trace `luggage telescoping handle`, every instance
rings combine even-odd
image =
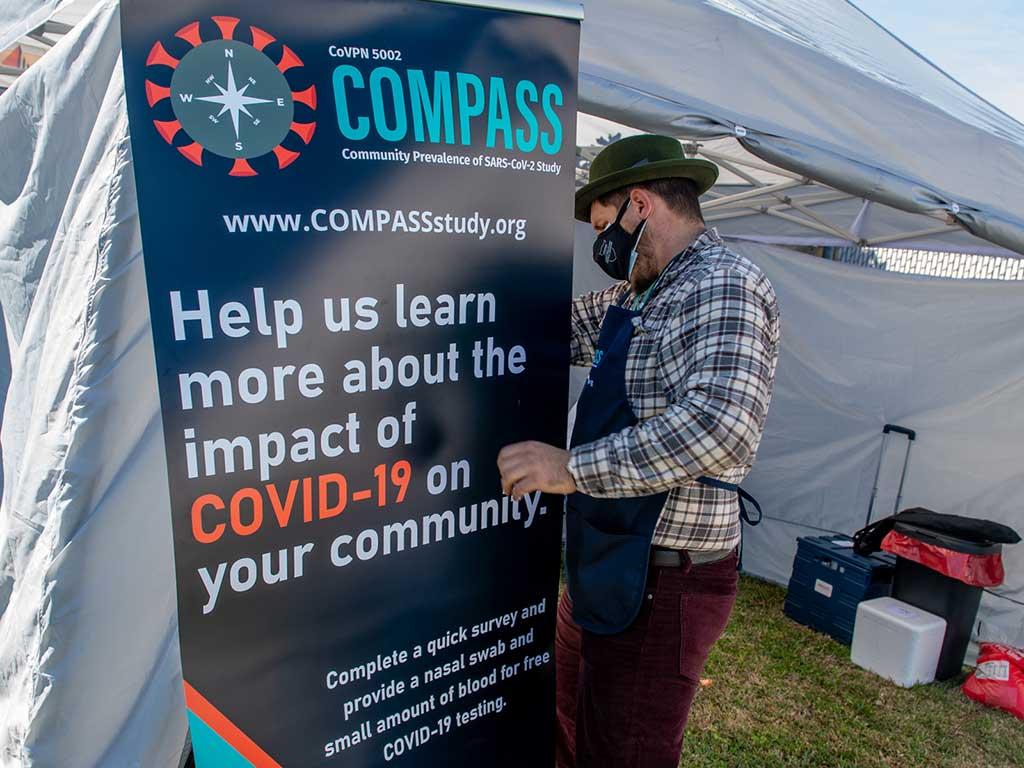
[[[883,428],[883,434],[887,435],[891,432],[907,435],[909,441],[914,441],[916,438],[916,434],[915,430],[892,424],[886,424]]]
[[[893,432],[904,435],[908,438],[907,447],[903,465],[896,499],[893,510],[894,514],[898,511],[902,496],[909,463],[911,448],[916,438],[916,431],[908,428],[893,424],[885,424],[883,428],[883,435],[881,448],[865,523],[865,527],[870,524],[875,500],[877,496],[880,473],[886,449],[889,434]]]

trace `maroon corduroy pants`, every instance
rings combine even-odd
[[[556,645],[558,738],[557,768],[678,768],[685,726],[709,650],[721,635],[735,601],[738,580],[736,553],[718,562],[693,567],[687,560],[679,568],[650,568],[644,603],[636,620],[623,633],[601,636],[580,629],[572,620],[570,597],[564,592],[558,605]]]

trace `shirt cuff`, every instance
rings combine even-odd
[[[601,469],[608,466],[607,448],[600,441],[596,441],[575,447],[570,450],[570,457],[567,468],[575,483],[578,491],[588,495],[595,495],[601,493],[603,486],[601,480]]]

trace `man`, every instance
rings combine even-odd
[[[705,227],[698,200],[717,180],[717,168],[707,161],[686,158],[677,139],[648,135],[625,138],[605,148],[592,162],[590,182],[576,193],[575,216],[595,229],[594,260],[618,282],[604,290],[578,297],[572,307],[572,363],[592,366],[577,408],[571,451],[533,441],[506,446],[497,457],[504,491],[518,497],[535,490],[568,494],[566,558],[569,588],[559,603],[556,643],[559,730],[558,763],[563,768],[677,768],[685,725],[709,649],[722,633],[735,600],[742,503],[736,484],[749,472],[761,436],[772,389],[779,344],[778,310],[772,286],[756,265],[727,248],[715,230]]]

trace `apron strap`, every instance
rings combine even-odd
[[[736,484],[705,476],[701,476],[696,480],[701,484],[721,490],[731,491],[737,493],[738,497],[741,521],[751,526],[757,526],[763,518],[763,513],[760,505],[752,495]],[[747,509],[746,502],[750,503],[756,511],[756,518],[752,517]]]
[[[741,519],[750,526],[756,526],[760,524],[763,517],[763,513],[760,505],[754,497],[743,489],[737,486],[737,492],[739,496],[739,503]],[[749,514],[744,501],[749,502],[756,509],[756,518],[752,518]]]
[[[716,489],[736,492],[738,499],[741,522],[753,527],[759,525],[763,517],[763,513],[760,505],[754,497],[737,484],[706,476],[697,477],[697,482]],[[738,569],[742,569],[743,541],[741,536],[738,561]],[[756,511],[756,518],[750,516],[746,503],[750,503]]]

